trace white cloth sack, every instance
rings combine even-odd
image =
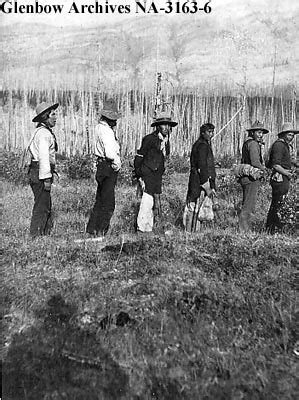
[[[142,232],[151,232],[153,229],[154,219],[153,208],[154,204],[154,200],[153,196],[148,194],[148,193],[143,192],[143,194],[141,200],[139,211],[137,219],[137,229]]]
[[[201,221],[210,221],[214,219],[213,204],[213,200],[209,197],[207,195],[204,199],[202,204],[199,210],[198,216],[198,220]]]

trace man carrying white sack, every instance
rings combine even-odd
[[[215,186],[216,175],[214,158],[211,144],[211,140],[214,134],[214,125],[210,123],[205,123],[200,128],[200,135],[197,141],[193,144],[190,159],[190,171],[186,204],[183,218],[183,222],[186,232],[192,233],[198,231],[200,228],[199,214],[202,205],[206,197],[211,198],[216,195]],[[209,212],[213,212],[211,208]]]
[[[160,112],[150,126],[155,128],[154,132],[144,137],[140,149],[138,150],[134,160],[135,175],[142,187],[143,192],[137,219],[137,231],[142,232],[152,232],[154,223],[154,217],[161,213],[160,196],[162,189],[162,179],[165,169],[165,158],[170,154],[169,136],[172,127],[177,126],[177,122],[172,121],[170,113],[166,112]]]

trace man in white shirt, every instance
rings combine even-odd
[[[96,199],[87,227],[86,232],[93,236],[92,240],[102,240],[109,228],[111,218],[115,208],[115,188],[118,172],[121,168],[120,149],[115,132],[117,120],[121,115],[118,111],[116,103],[113,99],[109,99],[104,103],[99,124],[96,127],[96,135],[95,154],[97,157],[97,167],[96,178],[98,186],[96,195]]]
[[[53,225],[51,211],[52,206],[51,197],[51,187],[53,180],[53,175],[55,168],[55,154],[58,149],[56,138],[52,130],[56,123],[56,111],[58,103],[52,105],[44,101],[36,107],[36,115],[32,121],[37,123],[36,129],[30,141],[29,148],[32,158],[29,173],[29,182],[34,195],[34,204],[30,227],[30,233],[32,237],[50,234],[51,229]]]

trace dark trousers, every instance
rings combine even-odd
[[[49,235],[53,225],[53,221],[51,213],[52,205],[50,191],[46,191],[44,187],[44,182],[39,179],[39,170],[38,165],[30,167],[29,176],[29,182],[34,195],[34,203],[30,227],[30,233],[33,237],[45,235]]]
[[[269,233],[274,233],[276,228],[278,231],[282,231],[283,225],[278,215],[283,203],[284,196],[288,193],[289,189],[289,181],[287,177],[283,176],[283,181],[279,182],[271,181],[272,193],[272,199],[268,213],[266,224],[266,228]]]
[[[248,177],[244,177],[240,179],[243,192],[243,196],[242,207],[239,217],[239,227],[241,231],[247,231],[251,230],[251,218],[256,206],[257,196],[258,190],[260,186],[260,181],[256,180],[257,181],[251,181]]]
[[[97,168],[96,179],[98,184],[95,203],[87,226],[86,232],[95,235],[105,235],[109,229],[110,223],[115,207],[115,187],[117,180],[117,172],[115,172],[107,162],[99,162]]]

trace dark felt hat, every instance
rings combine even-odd
[[[255,121],[251,127],[246,130],[249,132],[250,132],[254,131],[259,130],[263,131],[264,134],[266,134],[270,131],[264,127],[263,123],[257,120],[258,121]]]
[[[282,127],[281,131],[277,134],[280,135],[281,135],[285,133],[293,132],[294,134],[298,134],[299,132],[299,131],[294,128],[291,122],[287,122],[283,124]]]
[[[117,107],[117,105],[114,99],[110,98],[111,99],[106,100],[103,105],[103,109],[100,111],[100,115],[105,117],[111,120],[116,120],[121,117],[121,113],[119,111]]]
[[[178,125],[178,123],[174,121],[172,121],[170,113],[168,112],[163,111],[158,114],[151,125],[151,127],[154,127],[159,125],[166,124],[172,127],[174,127]]]

